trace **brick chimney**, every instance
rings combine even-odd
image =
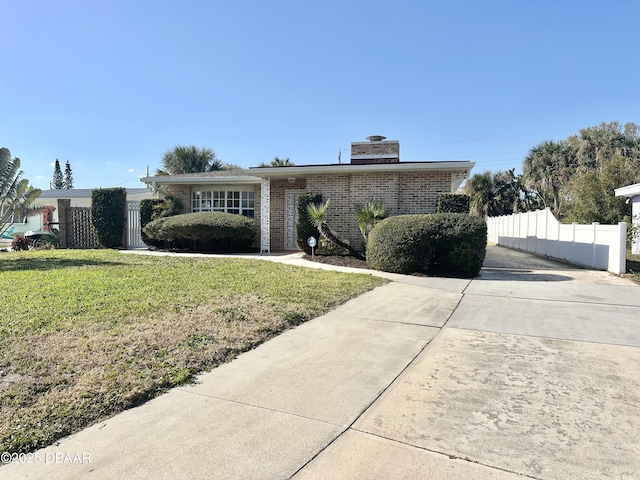
[[[396,140],[386,140],[386,137],[378,135],[366,136],[367,142],[351,142],[351,164],[370,164],[393,163],[399,163],[399,142]]]

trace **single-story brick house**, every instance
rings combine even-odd
[[[153,187],[164,186],[173,195],[184,200],[185,213],[200,211],[224,211],[254,217],[260,226],[260,246],[262,252],[297,249],[295,238],[296,196],[302,193],[322,194],[323,201],[332,200],[327,217],[329,227],[355,246],[360,245],[361,237],[356,220],[356,205],[365,203],[374,198],[384,203],[391,215],[435,212],[438,194],[455,192],[467,176],[475,164],[468,161],[415,161],[399,162],[399,141],[387,141],[383,136],[370,136],[367,142],[355,142],[351,144],[351,163],[273,167],[253,167],[248,169],[165,176],[149,176],[140,180]]]

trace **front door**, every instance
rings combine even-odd
[[[285,229],[285,250],[297,250],[296,234],[297,212],[297,196],[305,192],[302,191],[287,190],[289,191],[285,191],[285,223],[284,221]]]

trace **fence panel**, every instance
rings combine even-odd
[[[626,223],[622,222],[617,225],[601,225],[597,223],[586,225],[573,224],[569,225],[561,225],[548,209],[505,216],[488,218],[488,239],[496,244],[558,259],[596,269],[607,270],[617,274],[624,273],[626,269]]]
[[[68,248],[76,249],[89,248],[100,248],[101,246],[98,240],[91,222],[91,209],[86,207],[69,207],[69,221]]]

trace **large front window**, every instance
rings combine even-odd
[[[254,218],[255,214],[255,200],[253,191],[218,191],[220,190],[206,191],[194,191],[192,194],[192,212],[211,211],[217,211],[242,215]]]
[[[27,218],[25,215],[15,214],[10,214],[6,220],[7,225],[8,224],[26,224],[27,222]],[[1,211],[0,212],[0,218],[5,218],[6,211],[8,208],[3,207]]]

